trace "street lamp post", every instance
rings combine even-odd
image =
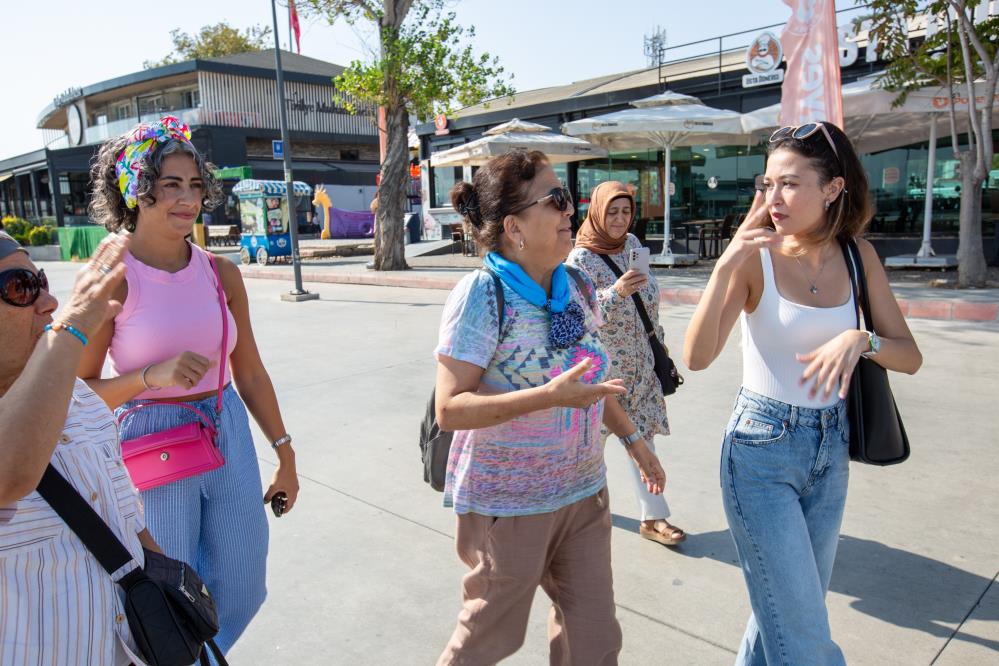
[[[274,29],[277,95],[280,123],[280,131],[283,150],[283,162],[289,218],[289,228],[294,278],[294,286],[291,291],[281,296],[281,300],[296,302],[318,299],[318,294],[308,292],[303,289],[299,248],[293,177],[291,162],[291,150],[289,136],[279,38],[279,27],[277,19],[276,4],[275,0],[271,0]]]

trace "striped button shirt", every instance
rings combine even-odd
[[[0,508],[0,666],[108,665],[141,663],[124,614],[123,593],[90,552],[37,492],[32,492],[14,505]],[[123,463],[116,424],[106,404],[79,378],[75,385],[64,428],[50,461],[95,509],[140,564],[144,562],[142,548],[136,534],[145,528],[141,503]],[[137,566],[133,561],[115,573],[115,580]]]

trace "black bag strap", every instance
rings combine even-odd
[[[593,307],[593,303],[587,292],[587,286],[582,274],[581,271],[572,266],[564,265],[566,271],[573,279],[576,284],[579,291],[586,299],[592,311]]]
[[[649,316],[639,293],[635,292],[631,296],[636,306],[637,311],[642,321],[645,330],[651,341],[656,334],[655,328]],[[598,254],[618,279],[623,275],[623,271],[618,266],[611,257],[605,254]]]
[[[134,559],[131,554],[101,517],[68,481],[49,463],[37,487],[38,492],[90,551],[110,576]],[[141,575],[133,576],[134,571],[118,582],[125,587],[134,580],[145,575],[140,568],[136,568]]]
[[[841,240],[841,246],[850,276],[855,305],[858,310],[857,319],[857,328],[860,329],[860,313],[862,313],[866,330],[874,333],[866,276],[863,266],[862,258],[860,255],[859,248],[854,239],[846,241]]]

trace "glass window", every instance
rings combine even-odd
[[[460,181],[462,177],[462,171],[461,167],[442,167],[433,169],[434,185],[434,196],[433,207],[443,207],[451,205],[450,196],[450,191],[456,182]]]

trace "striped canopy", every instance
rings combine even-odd
[[[244,195],[261,194],[267,196],[284,196],[287,190],[285,181],[267,180],[245,179],[239,181],[233,188],[232,193],[238,195]],[[300,196],[312,196],[312,188],[307,184],[300,181],[294,181],[293,186],[295,195]]]

